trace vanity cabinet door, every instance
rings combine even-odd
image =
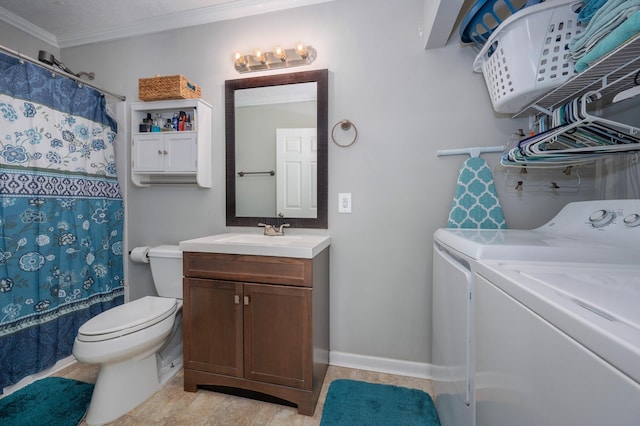
[[[262,284],[246,284],[244,286],[244,365],[246,379],[311,390],[312,382],[312,289],[299,287]]]
[[[243,378],[243,306],[241,302],[243,298],[243,288],[242,283],[206,279],[184,278],[184,304],[183,308],[184,344],[184,362],[185,368]]]

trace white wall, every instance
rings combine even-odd
[[[175,243],[183,239],[230,231],[225,226],[224,155],[224,80],[242,77],[233,69],[232,54],[235,49],[245,52],[303,40],[317,48],[318,58],[312,66],[298,69],[329,69],[329,126],[347,117],[357,126],[360,140],[347,149],[329,145],[329,230],[298,230],[331,234],[331,351],[421,363],[430,362],[431,273],[432,235],[437,228],[445,225],[462,156],[436,158],[437,149],[504,144],[518,127],[526,127],[526,121],[497,116],[492,109],[481,75],[472,73],[473,51],[459,46],[456,37],[444,49],[424,50],[420,33],[423,17],[423,0],[342,0],[286,11],[123,40],[63,49],[63,60],[70,68],[96,72],[96,84],[137,102],[137,78],[158,75],[184,74],[202,87],[202,97],[213,105],[213,188],[171,187],[129,188],[129,246]],[[555,197],[543,192],[529,196],[506,197],[505,214],[510,227],[530,228],[544,223],[567,201],[567,197]],[[146,266],[130,265],[131,297],[153,294],[150,274]],[[353,214],[337,214],[337,193],[353,193]],[[484,156],[493,166],[499,161],[497,153]]]
[[[48,43],[17,29],[4,21],[0,20],[0,44],[8,48],[35,59],[37,59],[39,50],[44,50],[52,54],[58,59],[60,59],[60,52],[59,48],[53,46]]]

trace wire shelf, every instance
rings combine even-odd
[[[598,91],[602,96],[599,101],[604,105],[609,105],[616,94],[636,86],[635,77],[640,71],[640,34],[639,34],[591,66],[586,70],[572,78],[562,85],[544,95],[521,111],[513,116],[513,118],[532,116],[545,112],[550,112],[572,99],[579,97],[589,92]]]

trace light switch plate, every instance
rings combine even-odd
[[[341,213],[351,213],[352,211],[352,204],[351,193],[339,193],[338,196],[338,212]]]

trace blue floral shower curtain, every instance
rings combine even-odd
[[[104,96],[94,89],[79,86],[74,80],[50,73],[46,68],[0,53],[0,389],[53,365],[59,360],[70,355],[78,328],[91,317],[122,303],[124,298],[122,253],[124,208],[116,175],[114,145],[117,123],[107,114]]]

